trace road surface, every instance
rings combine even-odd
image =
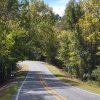
[[[75,87],[71,86],[68,84],[64,83],[64,82],[57,79],[47,68],[43,62],[33,61],[24,61],[23,63],[28,65],[29,69],[29,71],[26,77],[21,86],[16,95],[13,99],[14,100],[100,100],[100,95],[89,92]]]

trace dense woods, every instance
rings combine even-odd
[[[5,83],[9,78],[10,80],[12,72],[16,70],[16,62],[27,59],[30,60],[37,60],[46,61],[55,64],[61,68],[62,68],[71,75],[82,80],[87,80],[91,79],[100,82],[100,1],[98,0],[79,0],[79,3],[74,0],[70,0],[66,7],[65,11],[64,16],[61,17],[53,12],[51,7],[50,7],[40,0],[31,0],[31,3],[27,0],[17,1],[19,0],[0,0],[0,83]]]

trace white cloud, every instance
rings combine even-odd
[[[54,12],[57,14],[59,14],[61,17],[64,13],[64,12],[66,5],[67,4],[69,0],[44,0],[48,5],[52,7]]]
[[[53,12],[54,10],[55,14],[60,14],[58,15],[63,16],[65,8],[64,6],[59,6],[61,7],[57,6],[52,6],[53,8]]]

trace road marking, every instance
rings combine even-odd
[[[87,90],[82,89],[77,87],[72,86],[73,88],[78,89],[81,91],[86,92],[90,94],[97,95],[95,96],[100,96],[100,94],[98,94],[91,92]]]
[[[46,90],[47,90],[49,94],[54,95],[57,100],[61,100],[57,97],[57,95],[52,92],[53,91],[47,88],[49,87],[45,86],[44,81],[43,82],[40,78],[40,81],[42,85],[45,89]],[[41,76],[40,75],[40,77],[41,77]]]
[[[66,98],[61,95],[51,87],[49,86],[45,80],[43,80],[43,75],[41,74],[38,76],[40,77],[40,81],[43,86],[50,94],[54,95],[57,100],[68,100]]]
[[[43,86],[48,92],[49,93],[55,96],[56,100],[68,100],[62,96],[56,91],[46,83],[47,82],[43,79],[43,75],[40,73],[39,75],[40,81]],[[15,100],[18,100],[19,98],[20,92],[22,88],[25,83],[27,78],[29,77],[27,76],[31,73],[28,72],[23,82],[18,90]]]
[[[66,98],[62,97],[64,96],[59,95],[59,93],[49,86],[48,85],[45,81],[42,80],[43,83],[44,81],[44,87],[45,85],[46,89],[50,91],[51,89],[51,93],[49,94],[53,94],[54,92],[56,99],[57,97],[57,100],[66,100]],[[42,76],[41,77],[43,80]],[[60,98],[61,98],[62,99],[60,99]]]
[[[20,92],[23,86],[26,81],[26,80],[28,77],[29,72],[27,72],[27,74],[23,82],[18,90],[15,100],[18,100]]]
[[[18,100],[20,92],[24,84],[25,83],[28,76],[28,72],[23,82],[18,90],[16,97],[16,99],[14,100]]]
[[[51,87],[45,82],[46,86],[50,87],[48,88],[54,91],[58,96],[59,97],[63,99],[61,100],[66,100],[66,98],[61,95]]]

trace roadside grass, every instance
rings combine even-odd
[[[0,100],[11,100],[12,96],[13,94],[14,96],[14,92],[15,94],[19,86],[16,82],[16,84],[14,84],[8,88],[1,91],[0,92]]]
[[[93,81],[84,82],[79,80],[75,78],[71,78],[67,77],[65,73],[60,69],[57,67],[46,63],[47,68],[59,79],[60,79],[67,83],[72,84],[70,85],[75,86],[89,91],[92,92],[99,94],[100,94],[100,87],[97,82]]]
[[[28,69],[27,65],[21,65],[22,67],[23,68],[16,73],[16,78],[15,76],[14,82],[13,82],[9,84],[8,85],[8,86],[0,91],[0,100],[12,100],[12,96],[16,93],[21,83],[24,79],[27,73]]]

